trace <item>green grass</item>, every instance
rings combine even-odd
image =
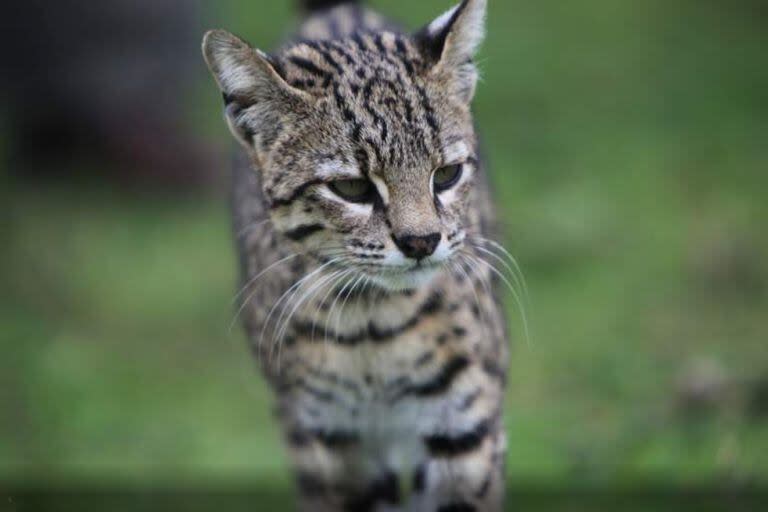
[[[763,59],[768,36],[756,2],[681,1],[676,3],[585,0],[581,2],[491,2],[489,38],[480,62],[485,73],[475,104],[496,187],[506,244],[522,263],[532,295],[530,347],[521,339],[519,317],[510,303],[514,341],[507,408],[509,439],[508,474],[512,483],[550,486],[631,487],[650,482],[685,485],[768,483],[768,412],[755,404],[758,383],[768,380],[768,261],[765,136],[768,131],[768,72]],[[289,481],[267,393],[237,328],[229,334],[236,269],[225,201],[217,198],[137,195],[95,185],[35,187],[10,184],[6,208],[10,227],[2,254],[0,313],[0,481],[153,483],[256,481],[287,490]],[[289,9],[281,7],[269,16],[254,14],[253,2],[229,1],[210,14],[213,25],[225,25],[267,48],[278,40]],[[227,144],[212,83],[203,83],[190,103],[190,117],[202,132]],[[440,11],[444,2],[389,2],[386,9],[415,24]],[[718,394],[695,410],[683,389],[700,380],[717,383]]]

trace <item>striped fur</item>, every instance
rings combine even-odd
[[[494,293],[494,278],[477,247],[493,218],[470,109],[477,75],[472,59],[482,38],[485,0],[466,0],[412,35],[400,31],[379,15],[356,4],[338,4],[314,11],[304,22],[296,39],[270,55],[224,31],[209,31],[203,45],[204,56],[223,94],[227,124],[245,150],[236,168],[233,193],[234,222],[243,276],[240,311],[255,354],[274,391],[303,510],[500,510],[503,492],[504,437],[501,418],[507,356],[504,320]],[[369,191],[359,200],[339,194],[338,183],[364,179]],[[437,188],[436,173],[440,168],[454,173],[450,186]]]

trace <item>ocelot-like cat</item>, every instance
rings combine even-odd
[[[208,31],[202,44],[205,59],[223,94],[227,124],[245,150],[234,174],[234,224],[242,269],[239,311],[254,352],[272,388],[296,478],[300,509],[308,511],[339,510],[500,511],[504,487],[505,435],[501,419],[508,355],[506,325],[496,288],[504,252],[489,233],[493,212],[470,109],[479,73],[472,60],[483,37],[487,0],[465,0],[413,34],[405,33],[379,15],[352,1],[304,1],[305,19],[296,38],[270,55],[223,30]]]

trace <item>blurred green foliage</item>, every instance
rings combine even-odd
[[[634,486],[649,482],[671,484],[768,483],[768,254],[766,185],[768,117],[768,12],[761,1],[676,0],[590,0],[555,2],[490,0],[489,36],[479,61],[483,74],[475,110],[495,183],[505,243],[522,264],[532,296],[530,346],[522,340],[518,313],[509,301],[514,341],[507,407],[509,481],[554,486]],[[236,278],[227,206],[219,197],[126,192],[115,188],[79,183],[46,187],[10,184],[6,207],[10,223],[2,253],[0,312],[0,480],[43,482],[109,481],[126,483],[259,481],[281,490],[290,485],[268,394],[249,356],[239,327],[228,333]],[[206,4],[209,25],[226,27],[266,49],[288,34],[290,3],[229,0]],[[189,122],[225,147],[230,142],[220,119],[218,95],[200,64],[200,81],[189,95]],[[444,1],[380,1],[372,3],[414,28],[450,6]]]

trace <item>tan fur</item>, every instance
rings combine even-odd
[[[492,214],[470,110],[477,74],[470,60],[481,39],[485,0],[468,0],[412,37],[391,29],[381,17],[356,6],[341,6],[307,19],[300,39],[274,55],[264,54],[222,30],[207,34],[203,53],[225,96],[227,122],[248,155],[249,162],[237,167],[234,184],[234,214],[243,274],[242,316],[255,353],[274,391],[305,510],[438,510],[462,506],[477,510],[499,510],[503,493],[504,438],[501,415],[507,356],[504,320],[494,294],[495,280],[483,250]],[[371,202],[351,203],[333,193],[332,182],[352,178],[368,179],[377,192]],[[406,256],[398,239],[438,235],[436,250],[417,261]],[[448,190],[437,190],[432,180],[436,168],[461,164],[461,179]]]

